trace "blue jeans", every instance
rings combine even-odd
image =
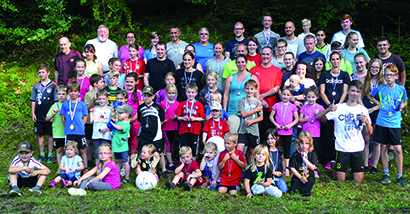
[[[279,189],[280,190],[284,193],[288,191],[288,188],[286,183],[283,178],[284,177],[280,177],[278,178],[274,178],[273,182],[275,183],[275,184]]]
[[[99,181],[94,181],[89,185],[88,189],[91,190],[97,191],[100,190],[108,191],[113,190],[113,189],[110,184],[105,182]],[[82,181],[80,185],[80,188],[85,190],[87,188],[86,185],[90,180],[94,178],[93,176]]]

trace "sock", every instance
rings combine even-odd
[[[40,152],[40,156],[45,156],[45,152]]]
[[[397,177],[398,179],[402,177],[404,175],[402,174],[397,173]]]
[[[162,172],[165,172],[166,170],[167,169],[162,169]]]
[[[389,169],[387,168],[388,169],[383,169],[384,174],[390,176],[389,173]]]
[[[17,187],[17,185],[13,185],[12,188]]]
[[[53,154],[54,153],[50,152],[49,151],[48,156],[53,156]]]
[[[39,185],[36,185],[36,187],[41,188]]]

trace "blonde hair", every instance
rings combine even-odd
[[[214,93],[213,91],[210,95],[210,97],[213,96],[217,96],[220,102],[222,100],[222,96],[220,92],[216,91]]]
[[[114,157],[112,149],[112,146],[111,145],[107,143],[103,143],[103,144],[99,146],[98,151],[99,152],[102,147],[105,147],[109,149],[111,154],[111,161],[114,161]],[[97,175],[99,175],[101,173],[103,165],[103,161],[102,163],[101,159],[98,160],[98,164]]]
[[[305,18],[305,20],[304,18],[301,22],[302,24],[307,23],[310,25],[311,25],[311,20]]]
[[[254,156],[251,164],[249,165],[248,166],[246,170],[251,170],[251,172],[253,172],[255,171],[257,166],[256,165],[256,154],[263,153],[267,154],[266,155],[266,159],[264,164],[265,166],[269,166],[273,164],[271,162],[270,153],[268,147],[264,145],[259,145],[255,147],[254,152]],[[275,170],[274,168],[273,170]]]
[[[181,156],[188,153],[192,155],[192,149],[188,146],[184,146],[180,148],[179,152],[180,156]]]
[[[313,139],[310,134],[310,133],[306,131],[302,131],[299,135],[296,141],[296,145],[295,146],[298,152],[300,152],[300,145],[303,141],[304,137],[305,138],[309,141],[309,150],[307,151],[312,152],[314,150],[313,143]]]
[[[210,149],[217,154],[218,154],[218,150],[217,145],[213,142],[207,142],[204,147],[204,151],[203,149],[204,153],[205,153],[207,149]]]
[[[167,93],[171,90],[175,90],[175,93],[178,94],[176,86],[173,84],[168,84],[165,89],[166,93]]]
[[[120,75],[120,73],[118,71],[114,70],[110,70],[107,74],[108,77],[119,77]]]
[[[217,73],[213,71],[209,71],[206,76],[207,79],[209,75],[210,76],[214,77],[217,81],[218,82],[219,77]]]
[[[227,141],[237,142],[238,140],[238,134],[235,132],[231,132],[227,133],[224,137],[224,140]]]
[[[144,145],[142,148],[142,149],[147,148],[150,155],[154,154],[156,151],[155,146],[152,144],[146,144],[148,145]]]
[[[74,151],[75,149],[75,154],[78,154],[78,143],[75,141],[70,141],[66,143],[65,148],[66,150],[69,146],[73,147]]]
[[[372,76],[371,69],[372,64],[376,62],[379,66],[379,71],[377,75],[378,83],[379,84],[375,87],[380,86],[386,84],[386,82],[383,76],[384,73],[383,68],[383,64],[381,60],[379,59],[372,59],[369,64],[369,69],[366,76],[363,86],[362,93],[363,91],[363,96],[365,96],[369,93],[371,92],[371,80]]]

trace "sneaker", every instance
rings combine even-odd
[[[410,184],[407,182],[405,180],[403,176],[402,176],[396,180],[396,183],[397,185],[410,186]]]
[[[390,176],[385,174],[382,176],[381,182],[380,180],[380,183],[385,185],[391,183]]]
[[[126,175],[126,171],[123,167],[120,171],[120,176],[122,177]]]
[[[86,167],[83,171],[83,175],[86,175],[84,174],[88,173],[88,169]]]
[[[123,179],[121,183],[123,184],[127,184],[130,183],[130,179]]]
[[[395,155],[394,150],[392,149],[388,149],[388,159],[389,161],[393,159]]]
[[[169,180],[168,179],[165,183],[166,187],[171,190],[175,188],[175,185]]]
[[[190,184],[191,183],[185,182],[181,185],[183,185],[183,189],[186,191],[192,191],[192,185]]]
[[[41,162],[45,160],[45,155],[41,155],[38,157],[38,161]]]
[[[329,161],[324,167],[325,169],[329,169],[330,170],[331,169],[331,165]]]
[[[49,183],[48,187],[55,187],[56,185],[56,181],[54,179]]]
[[[168,164],[167,170],[168,172],[172,172],[173,173],[174,172],[176,167],[175,166],[174,164],[170,164],[169,166]]]
[[[34,187],[28,190],[37,196],[41,196],[42,194],[41,188],[37,186]]]
[[[53,163],[54,161],[54,159],[52,155],[49,155],[47,158],[46,162],[49,163]]]
[[[162,177],[166,179],[170,178],[171,176],[169,172],[165,171],[163,172],[162,173]]]
[[[64,179],[60,179],[60,187],[63,188],[68,186],[68,182],[70,181]]]
[[[335,163],[335,161],[333,160],[331,161],[330,162],[330,166],[333,170]]]
[[[77,195],[82,196],[87,194],[87,193],[84,189],[76,188],[69,188],[68,191],[69,194],[72,195]]]
[[[374,175],[378,174],[378,171],[376,167],[372,166],[370,169],[370,174],[374,174]]]
[[[369,174],[370,173],[369,166],[364,166],[364,173]]]
[[[21,194],[20,189],[16,186],[12,187],[12,188],[9,193],[9,195],[14,197],[15,196],[21,196]]]
[[[62,173],[61,169],[59,169],[56,171],[56,175],[57,173],[58,175]]]
[[[131,161],[131,168],[136,168],[138,164],[138,156],[139,155],[135,154],[133,159]]]
[[[284,175],[287,176],[291,175],[290,174],[289,169],[287,167],[284,171]]]
[[[318,174],[317,170],[314,170],[314,172],[315,178],[319,178],[319,174]]]

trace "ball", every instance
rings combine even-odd
[[[142,172],[137,176],[136,182],[136,186],[141,190],[145,190],[143,191],[150,189],[155,188],[158,182],[156,177],[155,176],[155,175],[150,172],[146,171]]]
[[[214,136],[214,137],[209,138],[207,142],[208,144],[208,142],[212,142],[216,144],[218,149],[218,153],[219,153],[225,150],[224,139],[218,136]]]

